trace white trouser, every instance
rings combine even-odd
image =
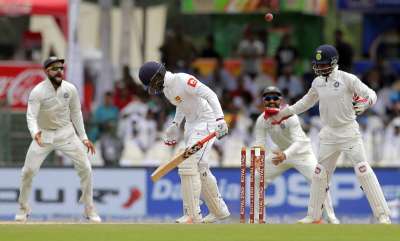
[[[180,165],[178,167],[178,171],[181,178],[182,186],[182,194],[184,210],[185,214],[190,216],[194,220],[198,219],[201,215],[199,216],[200,209],[199,205],[200,195],[202,195],[206,204],[210,211],[214,212],[217,216],[219,213],[218,207],[223,207],[225,203],[224,203],[218,190],[217,183],[215,178],[210,171],[207,160],[213,144],[215,140],[215,138],[205,144],[203,148],[186,160]],[[202,123],[186,124],[184,137],[185,141],[185,146],[189,147],[205,137],[215,130],[215,126],[216,125],[204,122]]]
[[[312,176],[315,168],[317,164],[317,160],[310,149],[309,154],[304,154],[293,157],[297,160],[286,160],[277,166],[273,164],[271,160],[272,156],[268,156],[265,161],[265,190],[267,190],[268,185],[273,182],[274,179],[279,176],[286,171],[291,168],[295,169],[303,175],[310,184],[311,182]],[[324,206],[326,213],[330,218],[335,216],[329,191],[324,204]],[[258,217],[258,201],[259,177],[260,176],[256,175],[255,190],[255,216]]]
[[[27,206],[30,192],[31,192],[32,180],[39,170],[41,165],[50,152],[55,150],[59,150],[71,159],[80,178],[82,194],[80,201],[86,205],[93,205],[92,176],[91,166],[88,158],[87,149],[75,133],[74,128],[70,125],[54,131],[42,130],[42,136],[51,136],[51,143],[45,143],[43,147],[39,146],[36,141],[32,141],[27,152],[25,162],[22,171],[20,191],[19,202],[21,206]]]
[[[356,138],[352,140],[344,143],[336,144],[325,144],[321,142],[319,152],[318,163],[324,167],[327,173],[328,177],[328,181],[330,181],[332,175],[336,167],[337,160],[341,153],[343,153],[343,158],[350,161],[354,166],[362,162],[366,162],[367,160],[365,153],[364,146],[361,138]]]
[[[320,168],[314,172],[312,186],[310,196],[310,201],[308,209],[308,215],[313,217],[316,221],[320,218],[321,214],[322,200],[325,199],[326,192],[320,190],[326,190],[335,169],[338,158],[341,153],[346,160],[350,160],[354,167],[365,166],[364,168],[369,171],[365,177],[362,172],[357,172],[357,177],[365,192],[375,215],[382,214],[388,214],[386,201],[385,200],[381,189],[374,173],[368,164],[362,140],[360,136],[344,143],[336,144],[325,144],[321,141],[319,153],[319,161]],[[376,196],[371,195],[370,189],[373,190]],[[381,209],[385,211],[377,211]]]

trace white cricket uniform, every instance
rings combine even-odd
[[[277,166],[273,165],[271,158],[267,158],[265,165],[265,178],[267,182],[271,182],[272,180],[283,172],[292,167],[296,169],[305,176],[307,180],[311,180],[312,173],[317,163],[317,161],[312,151],[310,141],[302,129],[297,115],[294,115],[281,123],[280,125],[272,125],[271,119],[266,120],[264,117],[264,112],[257,118],[255,129],[255,146],[265,146],[268,134],[270,136],[272,141],[278,146],[280,150],[284,152],[286,156],[286,160]],[[269,155],[267,156],[271,157],[273,156]]]
[[[356,95],[368,99],[370,105],[373,105],[377,99],[376,93],[362,82],[355,75],[339,70],[337,66],[327,78],[320,76],[315,78],[307,94],[301,99],[293,105],[282,111],[281,115],[285,115],[289,113],[295,114],[299,114],[307,110],[319,101],[319,108],[322,125],[323,126],[319,134],[320,140],[320,146],[318,158],[318,164],[313,176],[308,213],[315,220],[320,219],[322,201],[325,197],[327,188],[331,177],[335,169],[337,160],[340,154],[343,153],[344,157],[352,162],[358,179],[369,201],[375,217],[379,218],[382,215],[389,216],[389,210],[378,181],[373,171],[367,161],[359,127],[353,107],[353,97]]]
[[[176,106],[176,112],[174,120],[179,126],[185,117],[184,138],[185,146],[188,147],[194,144],[208,135],[216,129],[216,119],[224,117],[222,109],[217,96],[211,89],[199,81],[194,76],[184,73],[178,73],[174,74],[168,71],[165,73],[163,93],[172,104]],[[182,184],[182,195],[185,213],[197,222],[201,219],[199,203],[200,191],[211,213],[212,212],[218,217],[221,211],[226,206],[222,199],[217,186],[215,178],[209,169],[207,158],[215,139],[212,139],[200,150],[182,163],[178,168]]]
[[[49,79],[46,79],[34,87],[29,96],[27,112],[27,124],[33,139],[40,130],[42,138],[43,147],[39,146],[35,140],[32,141],[27,152],[25,162],[22,171],[22,176],[19,200],[19,204],[27,206],[33,177],[39,171],[40,167],[44,160],[51,151],[56,150],[60,151],[70,158],[73,162],[81,181],[82,195],[80,201],[87,205],[93,205],[92,192],[92,181],[91,166],[88,157],[87,150],[82,141],[88,139],[84,127],[80,102],[77,90],[73,84],[63,80],[60,86],[56,91]]]
[[[286,120],[282,121],[280,125],[273,125],[271,119],[264,119],[264,112],[257,118],[255,129],[255,146],[265,146],[268,134],[272,140],[286,156],[286,160],[285,160],[277,166],[272,163],[271,155],[266,155],[270,158],[265,159],[265,174],[266,186],[272,182],[277,177],[290,168],[294,168],[300,172],[307,180],[309,182],[311,182],[313,172],[317,164],[317,160],[312,150],[310,140],[306,135],[301,127],[301,125],[297,115],[292,116]],[[328,217],[331,218],[335,217],[329,192],[325,203],[325,207]],[[255,191],[256,195],[258,195],[258,191]],[[256,189],[258,189],[258,185],[256,185]]]
[[[288,107],[291,113],[295,114],[299,114],[309,109],[318,101],[321,120],[323,126],[319,134],[320,140],[319,163],[325,167],[330,175],[335,169],[337,158],[342,151],[346,158],[350,160],[355,164],[366,161],[365,154],[360,132],[352,102],[355,94],[364,98],[368,98],[371,104],[375,103],[377,99],[375,92],[364,84],[354,75],[337,69],[337,66],[327,79],[320,76],[315,78],[309,91],[303,98],[293,105]]]

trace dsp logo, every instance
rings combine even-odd
[[[137,188],[132,188],[130,191],[130,195],[126,201],[122,206],[122,207],[127,209],[132,207],[142,196],[142,192]]]

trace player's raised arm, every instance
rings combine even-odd
[[[298,114],[302,113],[306,111],[316,104],[316,103],[319,99],[318,94],[314,87],[311,87],[307,93],[306,95],[305,95],[299,100],[294,104],[284,109],[277,114],[277,115],[273,116],[274,121],[275,120],[274,124],[278,124],[283,120],[294,114]]]
[[[306,95],[305,95],[298,101],[294,104],[288,107],[289,113],[292,114],[300,114],[306,111],[312,107],[317,103],[319,99],[318,94],[314,87],[312,86],[309,90]]]

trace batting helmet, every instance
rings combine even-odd
[[[139,78],[143,84],[144,85],[149,88],[148,89],[149,93],[154,94],[159,92],[162,90],[164,81],[164,77],[166,72],[165,66],[163,64],[153,61],[149,61],[144,64],[140,67],[139,74]]]
[[[337,65],[339,58],[338,52],[334,46],[325,44],[318,47],[315,51],[315,52],[312,63],[313,65],[313,69],[316,75],[320,75],[327,76],[332,72]],[[319,66],[321,65],[330,65],[328,66]]]

